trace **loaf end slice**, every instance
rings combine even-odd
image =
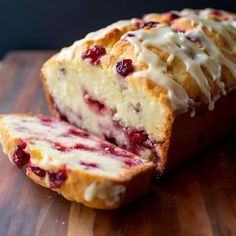
[[[11,162],[21,169],[26,165],[26,173],[32,180],[40,185],[51,189],[63,195],[66,199],[78,202],[93,208],[106,209],[113,209],[133,200],[146,193],[150,186],[150,182],[154,167],[153,163],[147,163],[139,157],[135,155],[97,138],[80,129],[54,118],[17,114],[0,116],[0,138],[4,153],[7,154]]]

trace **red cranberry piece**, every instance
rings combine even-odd
[[[212,10],[210,14],[214,16],[221,16],[223,14],[218,10]]]
[[[143,22],[140,24],[140,28],[149,27],[151,28],[154,27],[160,23],[158,22],[150,21],[148,22]]]
[[[79,143],[75,145],[74,144],[73,149],[79,149],[87,151],[93,151],[91,152],[96,151],[98,150],[94,147],[92,147],[82,144]]]
[[[106,108],[105,105],[91,97],[86,91],[84,95],[84,99],[86,103],[86,104],[90,105],[89,106],[94,112],[102,114],[100,113],[103,113],[105,110],[106,112]]]
[[[124,77],[128,76],[128,75],[134,71],[133,65],[132,64],[132,60],[130,59],[124,59],[120,61],[116,64],[116,69],[117,73]]]
[[[65,170],[59,170],[59,171],[55,173],[52,172],[48,172],[50,184],[51,189],[52,188],[59,188],[65,181],[67,177],[66,172]]]
[[[114,154],[114,146],[111,145],[107,143],[103,143],[99,146],[107,153]]]
[[[86,167],[91,168],[98,168],[98,165],[95,163],[81,161],[80,164]]]
[[[19,146],[23,149],[25,149],[27,145],[26,142],[21,139],[20,139],[19,143],[18,147]]]
[[[124,162],[126,166],[131,167],[138,165],[136,164],[138,163],[134,162],[134,160],[128,159],[129,160],[125,160]]]
[[[127,143],[119,144],[120,147],[131,152],[139,155],[143,151],[148,151],[155,161],[158,158],[157,163],[159,159],[157,151],[156,152],[157,145],[161,145],[165,142],[159,142],[150,139],[147,133],[143,130],[127,127],[120,121],[118,120],[113,120],[113,125],[115,129],[125,135],[127,139]],[[134,155],[119,149],[115,149],[104,143],[100,147],[104,149],[105,153],[107,153],[122,157],[124,157],[124,162],[128,167],[134,165],[136,160],[131,159]],[[112,138],[116,139],[110,133],[103,136],[107,139]],[[125,157],[129,157],[130,159],[125,158]]]
[[[148,140],[148,136],[147,133],[143,132],[136,131],[138,132],[132,132],[130,135],[130,139],[133,143],[137,144],[141,144],[146,141]]]
[[[68,132],[70,134],[75,136],[84,137],[89,137],[89,134],[81,130],[78,130],[74,128],[70,128]]]
[[[25,165],[29,162],[30,158],[30,155],[26,152],[24,150],[26,147],[26,143],[24,142],[21,143],[23,144],[18,145],[16,150],[14,154],[13,155],[13,161],[19,169],[22,169],[24,165]]]
[[[63,152],[68,151],[69,151],[69,147],[67,147],[57,142],[55,142],[54,144],[53,142],[54,147],[58,150]]]
[[[44,125],[50,127],[53,121],[53,119],[48,117],[41,117],[40,119],[43,124]]]
[[[86,52],[83,52],[81,57],[83,58],[81,59],[88,59],[86,58],[90,59],[90,63],[94,65],[98,65],[100,62],[100,58],[106,54],[106,51],[104,47],[97,45],[95,45],[93,46],[85,51]]]
[[[169,15],[170,21],[176,20],[176,19],[180,18],[180,16],[174,13],[170,12]]]
[[[29,168],[33,173],[42,178],[44,178],[46,174],[46,171],[38,167],[34,166],[30,163],[29,166]]]
[[[48,123],[52,122],[52,118],[46,117],[40,117],[41,121],[44,122]]]
[[[133,154],[130,153],[124,150],[116,148],[116,147],[108,143],[102,143],[100,146],[104,151],[106,153],[117,156],[124,157],[133,157]]]

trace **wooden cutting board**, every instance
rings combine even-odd
[[[205,152],[183,166],[176,169],[152,185],[151,193],[122,209],[110,211],[90,209],[77,203],[71,203],[52,191],[39,186],[35,184],[25,176],[24,171],[20,171],[8,161],[7,157],[0,150],[0,236],[10,236],[15,235],[19,236],[46,235],[58,236],[65,235],[71,236],[76,235],[106,235],[110,236],[117,235],[158,235],[162,236],[169,235],[182,235],[186,236],[197,235],[236,235],[236,138],[230,137],[221,144],[212,149]],[[8,54],[3,61],[0,71],[0,113],[22,113],[27,112],[48,114],[47,106],[45,101],[42,87],[39,78],[40,68],[44,62],[53,52],[29,51],[19,51]]]

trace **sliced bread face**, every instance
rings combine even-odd
[[[125,150],[121,149],[82,130],[57,119],[40,116],[20,115],[2,115],[0,118],[0,134],[2,146],[4,151],[8,156],[11,162],[15,164],[20,169],[26,166],[26,173],[32,180],[41,185],[56,191],[69,200],[76,201],[93,208],[110,209],[116,208],[142,195],[147,192],[150,185],[150,181],[154,168],[154,164],[148,163],[139,157]]]

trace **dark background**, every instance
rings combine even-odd
[[[207,0],[203,1],[195,0],[176,1],[164,0],[118,0],[114,1],[110,0],[0,0],[0,20],[1,24],[0,45],[0,59],[9,51],[16,49],[57,49],[69,45],[74,41],[82,37],[87,33],[107,25],[117,20],[133,17],[139,17],[146,13],[155,12],[161,12],[174,9],[191,8],[202,8],[209,7],[223,9],[236,12],[236,0]]]

